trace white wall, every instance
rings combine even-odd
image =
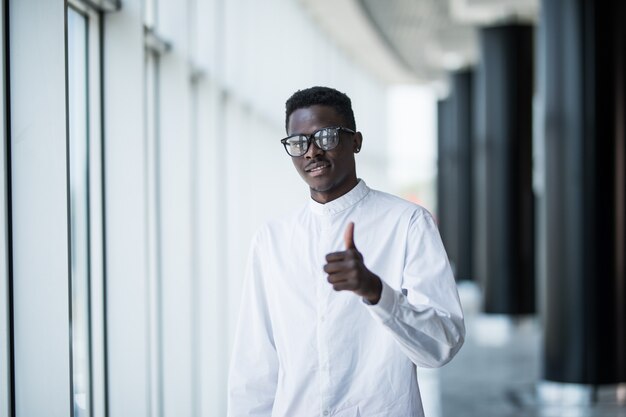
[[[107,406],[109,416],[224,416],[227,370],[249,240],[264,221],[306,203],[309,193],[278,140],[284,136],[284,102],[295,90],[317,85],[331,85],[352,97],[358,128],[364,133],[364,149],[358,156],[358,174],[374,187],[386,188],[386,86],[351,61],[320,31],[296,0],[190,0],[184,1],[124,0],[122,10],[103,15],[103,71],[104,237],[97,234],[96,251],[104,244],[106,328],[106,347],[107,404],[94,403],[100,416]],[[11,34],[16,40],[11,45],[11,94],[14,194],[14,247],[16,311],[20,313],[16,329],[17,415],[42,415],[39,410],[51,410],[47,415],[66,415],[70,402],[68,323],[67,211],[65,149],[65,96],[64,1],[19,0],[11,2]],[[166,52],[149,52],[145,47],[144,23],[172,47]],[[31,360],[45,350],[56,359],[51,364]],[[32,383],[33,390],[27,393],[23,388]],[[40,263],[27,262],[35,255]]]
[[[150,409],[151,356],[154,352],[149,349],[150,323],[148,318],[149,308],[148,253],[155,236],[148,234],[147,181],[146,177],[147,151],[144,120],[146,113],[144,83],[143,7],[139,0],[124,1],[123,11],[105,15],[104,22],[105,37],[104,42],[104,131],[106,247],[108,382],[109,416],[148,416]]]
[[[36,416],[67,416],[70,412],[70,326],[68,244],[68,217],[66,132],[65,39],[64,32],[65,18],[63,0],[15,1],[8,2],[10,27],[9,35],[10,113],[11,186],[14,343],[12,347],[15,367],[15,408],[17,417]]]

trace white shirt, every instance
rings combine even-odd
[[[394,196],[371,189],[361,180],[355,188],[341,197],[326,204],[319,204],[313,200],[294,215],[266,224],[253,239],[242,296],[242,302],[230,370],[228,393],[228,416],[318,417],[414,417],[423,415],[415,367],[438,367],[450,360],[462,345],[465,333],[463,315],[454,279],[436,226],[430,214],[423,208]],[[383,281],[382,295],[377,305],[369,305],[353,292],[333,290],[323,269],[326,254],[344,250],[344,232],[349,221],[355,222],[354,243],[363,256],[365,265]]]

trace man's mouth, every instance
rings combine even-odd
[[[326,170],[330,167],[330,163],[323,161],[319,161],[321,162],[316,162],[306,167],[305,170],[308,173],[313,176],[316,176],[324,174]]]

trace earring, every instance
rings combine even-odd
[[[354,152],[357,153],[361,152],[360,151],[360,147],[357,147]]]

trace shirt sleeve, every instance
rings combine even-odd
[[[384,281],[381,297],[377,304],[367,306],[374,319],[386,327],[412,362],[421,367],[439,367],[450,361],[463,344],[465,335],[464,319],[456,285],[438,230],[429,212],[422,210],[414,213],[409,223],[406,246],[405,262],[402,281],[402,291],[395,290]]]
[[[253,240],[247,265],[239,315],[229,373],[228,392],[228,417],[252,417],[271,416],[276,390],[278,375],[278,362],[269,313],[267,299],[260,260],[262,247],[259,243],[259,234]]]

